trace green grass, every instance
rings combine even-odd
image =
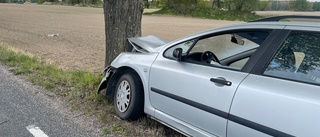
[[[78,98],[83,98],[85,97],[88,98],[96,96],[93,94],[97,87],[102,77],[99,75],[90,72],[69,70],[64,70],[57,67],[49,64],[39,58],[25,54],[21,52],[10,50],[4,43],[0,43],[0,61],[6,65],[15,68],[11,70],[15,75],[26,75],[28,79],[33,83],[44,87],[51,90],[60,95],[76,94],[78,95],[73,97]]]
[[[260,19],[264,17],[257,15],[256,15],[250,12],[244,11],[231,11],[215,10],[210,8],[202,7],[197,7],[193,9],[187,9],[178,11],[173,9],[170,9],[165,7],[158,11],[153,12],[149,13],[145,13],[144,15],[161,14],[167,14],[180,16],[184,16],[200,18],[214,19],[223,20],[230,20],[235,21],[233,20],[246,21],[250,21]]]
[[[88,116],[93,116],[98,118],[102,128],[103,136],[107,134],[113,136],[181,136],[180,134],[149,118],[144,117],[136,121],[129,122],[121,120],[115,116],[115,113],[113,105],[113,101],[101,95],[96,94],[96,90],[102,77],[100,74],[95,74],[91,72],[75,70],[65,70],[53,65],[47,61],[42,59],[20,51],[11,47],[10,45],[0,42],[0,63],[4,64],[10,67],[11,72],[16,75],[21,75],[34,84],[39,85],[50,91],[47,93],[43,93],[50,97],[59,96],[64,99],[70,104],[70,111],[81,111]]]

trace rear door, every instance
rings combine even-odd
[[[230,116],[228,124],[228,137],[243,136],[300,136],[311,137],[320,136],[320,119],[318,118],[320,113],[320,28],[294,27],[287,27],[286,30],[288,32],[287,36],[279,47],[272,45],[268,51],[277,50],[269,59],[268,54],[273,52],[265,53],[266,58],[261,60],[250,75],[242,82],[238,89],[231,107]]]
[[[249,73],[245,71],[246,65],[250,59],[273,30],[265,30],[253,29],[251,30],[240,30],[229,32],[222,32],[209,35],[188,40],[172,47],[166,50],[163,55],[158,57],[153,64],[150,73],[150,98],[152,106],[157,109],[155,116],[163,121],[172,123],[172,119],[180,124],[175,126],[183,127],[182,125],[189,127],[184,129],[188,134],[192,134],[196,136],[226,136],[226,131],[228,114],[234,94],[238,86],[241,82]],[[212,52],[219,58],[220,64],[215,61],[206,61],[202,60],[204,52]],[[184,57],[183,61],[175,61],[173,55],[173,51],[177,48],[182,48]],[[169,122],[168,117],[172,117]],[[187,130],[189,128],[194,130]]]

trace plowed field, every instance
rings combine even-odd
[[[0,40],[9,44],[19,49],[35,55],[52,61],[56,64],[64,68],[94,71],[95,72],[99,72],[104,68],[105,48],[104,19],[103,14],[103,9],[99,8],[78,7],[68,6],[48,5],[26,4],[0,4]],[[146,16],[142,16],[142,36],[153,35],[163,38],[165,40],[170,41],[193,33],[211,28],[237,23],[237,21],[230,21],[203,19],[171,16],[162,16],[158,15]],[[281,15],[281,13],[286,14],[300,14],[302,13],[280,12],[258,12],[256,13],[265,15],[276,14]],[[315,12],[308,13],[303,11],[303,14],[319,15]]]
[[[47,5],[25,4],[0,4],[0,40],[22,50],[40,57],[51,60],[61,67],[66,68],[86,70],[97,72],[100,72],[104,68],[105,46],[104,21],[103,13],[103,9],[99,8],[76,7],[68,6]],[[143,16],[142,21],[142,35],[156,35],[168,41],[193,33],[210,28],[235,23],[231,21],[222,21],[169,16]]]

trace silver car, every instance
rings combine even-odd
[[[282,136],[320,137],[320,23],[294,22],[278,22],[278,20],[286,18],[320,18],[312,16],[280,16],[205,31],[167,43],[159,38],[152,36],[127,39],[134,48],[133,52],[123,52],[104,71],[105,75],[99,87],[98,92],[113,98],[116,112],[121,119],[130,120],[137,119],[145,114],[158,121],[188,136],[253,137]]]

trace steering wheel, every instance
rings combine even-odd
[[[209,63],[210,65],[211,61],[214,61],[220,64],[220,62],[218,58],[217,58],[215,54],[210,51],[206,51],[202,53],[201,57],[201,61],[207,63]]]

